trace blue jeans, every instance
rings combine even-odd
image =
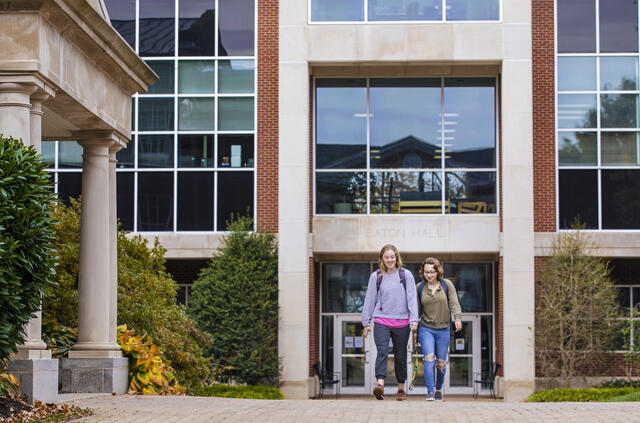
[[[433,392],[442,388],[443,383],[446,370],[446,364],[450,341],[450,331],[449,327],[442,329],[432,329],[420,323],[418,327],[418,335],[420,344],[423,354],[424,376],[428,392]],[[434,367],[437,367],[437,373],[434,390]],[[436,361],[441,361],[441,367],[436,365]]]

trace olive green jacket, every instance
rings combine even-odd
[[[442,279],[442,282],[447,284],[449,301],[447,305],[447,298],[441,285],[437,289],[433,295],[426,281],[421,296],[417,287],[419,320],[425,326],[435,329],[443,329],[449,327],[451,320],[451,315],[453,315],[453,322],[461,322],[461,308],[458,299],[456,289],[452,282],[447,279]]]

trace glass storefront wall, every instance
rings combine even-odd
[[[638,21],[638,4],[636,0],[589,1],[557,0],[557,103],[558,195],[558,229],[569,229],[577,219],[593,230],[619,230],[640,229],[640,203],[637,199],[640,191],[640,113]]]
[[[322,292],[321,301],[321,358],[327,374],[331,375],[338,367],[338,363],[334,363],[335,338],[355,336],[347,334],[334,334],[334,320],[348,317],[359,321],[370,275],[378,266],[374,263],[323,263],[321,267]],[[474,354],[479,354],[480,372],[483,377],[488,376],[494,356],[494,346],[493,263],[473,263],[444,263],[445,277],[454,283],[464,316],[479,321],[480,351]],[[458,349],[452,344],[451,353],[459,355],[455,373],[450,375],[452,387],[457,383],[464,387],[472,375],[468,366],[464,366],[471,361],[464,357],[463,350]],[[360,367],[356,368],[354,362],[350,362],[350,367],[346,369],[340,366],[343,373],[348,369],[350,376],[362,378],[365,360],[364,355],[359,355],[351,360],[356,360]],[[414,352],[418,359],[418,375],[416,379],[416,386],[424,386],[422,359],[420,349]],[[404,265],[414,276],[417,284],[421,279],[419,273],[420,263],[410,261]],[[468,333],[455,337],[468,341],[457,344],[470,346],[472,328],[467,324]],[[369,357],[370,362],[375,356],[375,346]],[[391,371],[389,380],[393,379],[392,368]]]
[[[255,0],[105,0],[112,23],[134,50],[143,57],[160,78],[147,92],[135,95],[132,104],[132,138],[127,148],[117,153],[117,213],[122,229],[130,231],[224,231],[232,214],[253,216],[255,207],[256,108],[255,103],[256,58],[255,53]],[[74,142],[44,142],[43,147],[55,178],[59,197],[64,201],[81,193],[82,148]]]
[[[496,128],[496,99],[495,78],[358,78],[354,79],[317,79],[315,105],[315,214],[495,214],[497,209],[496,183],[497,167]]]

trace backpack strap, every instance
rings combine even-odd
[[[423,291],[425,284],[425,280],[423,279],[418,285],[418,302],[420,315],[422,308],[422,304],[421,300]],[[449,311],[451,312],[448,294],[448,287],[446,283],[444,278],[440,280],[440,282],[441,286],[445,294]],[[451,316],[450,319],[451,321]]]
[[[379,298],[380,307],[380,311],[382,311],[382,299],[379,295],[381,283],[382,281],[383,275],[380,269],[377,269],[376,272],[377,284],[376,282],[377,290],[377,295]],[[406,278],[405,271],[404,267],[399,269],[399,274],[400,280],[404,288],[406,295]]]

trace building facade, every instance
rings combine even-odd
[[[112,25],[161,78],[148,92],[133,95],[131,141],[117,156],[118,216],[123,228],[159,240],[167,250],[168,268],[181,285],[180,300],[187,303],[189,286],[218,246],[231,213],[247,213],[255,218],[256,229],[278,233],[280,305],[279,349],[282,360],[282,389],[289,398],[307,398],[315,393],[312,364],[320,361],[328,374],[341,373],[341,393],[365,394],[372,391],[375,346],[361,335],[360,313],[369,274],[375,269],[378,251],[385,243],[395,243],[416,279],[420,261],[433,255],[445,262],[445,274],[456,284],[463,311],[463,331],[453,339],[445,388],[449,393],[472,394],[476,377],[488,375],[494,362],[501,364],[500,387],[506,400],[521,400],[535,389],[534,323],[535,275],[555,238],[579,216],[600,248],[598,254],[613,259],[624,305],[630,308],[640,296],[635,272],[640,236],[638,117],[638,4],[635,0],[429,0],[415,1],[351,0],[104,0]],[[63,200],[81,191],[81,149],[70,143],[42,143]],[[613,365],[610,374],[622,371]]]

